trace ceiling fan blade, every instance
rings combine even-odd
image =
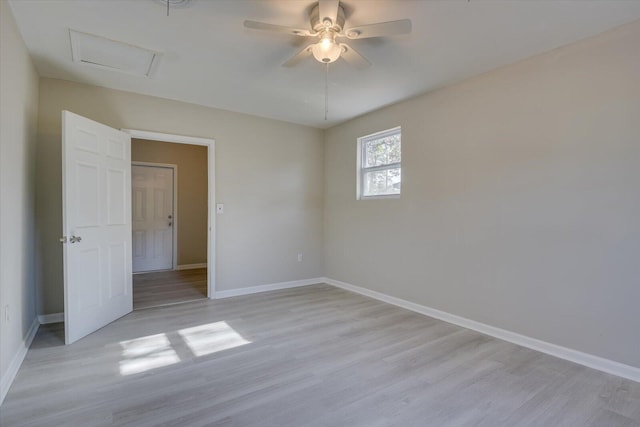
[[[284,63],[281,65],[284,67],[292,67],[296,65],[301,61],[306,58],[312,55],[312,48],[313,44],[308,46],[307,46],[292,57]]]
[[[346,44],[342,43],[341,42],[340,47],[342,48],[341,59],[342,57],[345,61],[359,69],[363,69],[368,67],[372,64],[368,60],[352,48]]]
[[[289,27],[266,23],[248,20],[244,20],[244,26],[247,28],[257,30],[267,31],[277,33],[294,35],[301,36],[314,36],[315,34],[307,30]]]
[[[365,38],[389,36],[407,34],[411,33],[412,25],[409,19],[378,23],[349,28],[343,31],[347,38],[352,39],[360,39]]]
[[[323,22],[327,18],[331,20],[332,25],[335,25],[337,21],[339,4],[339,0],[319,0],[319,22]]]

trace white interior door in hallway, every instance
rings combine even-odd
[[[63,155],[63,228],[64,294],[65,343],[70,344],[122,316],[132,311],[131,240],[131,173],[130,166],[131,140],[129,135],[125,133],[64,110],[62,115],[63,135],[62,143]]]
[[[164,270],[171,270],[174,266],[174,227],[175,223],[174,202],[175,167],[164,166],[132,164],[132,212],[133,272],[142,272]]]

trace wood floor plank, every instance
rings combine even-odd
[[[640,384],[603,373],[330,286],[318,285],[214,301],[204,300],[136,311],[68,347],[64,345],[63,324],[42,325],[0,410],[0,426],[234,426],[369,426],[474,426],[478,427],[553,426],[640,427]]]

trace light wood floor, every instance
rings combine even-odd
[[[136,311],[72,345],[64,347],[62,324],[41,326],[1,410],[0,423],[4,426],[297,426],[511,426],[596,426],[601,427],[636,426],[640,425],[640,384],[628,381],[326,285],[312,286],[214,301],[208,300]]]
[[[200,269],[173,271],[167,271],[133,274],[133,301],[134,309],[138,309],[165,305],[200,299],[207,298],[207,268]]]

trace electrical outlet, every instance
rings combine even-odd
[[[304,261],[303,260],[303,255],[302,253],[298,253],[297,257],[297,261],[300,262]]]

